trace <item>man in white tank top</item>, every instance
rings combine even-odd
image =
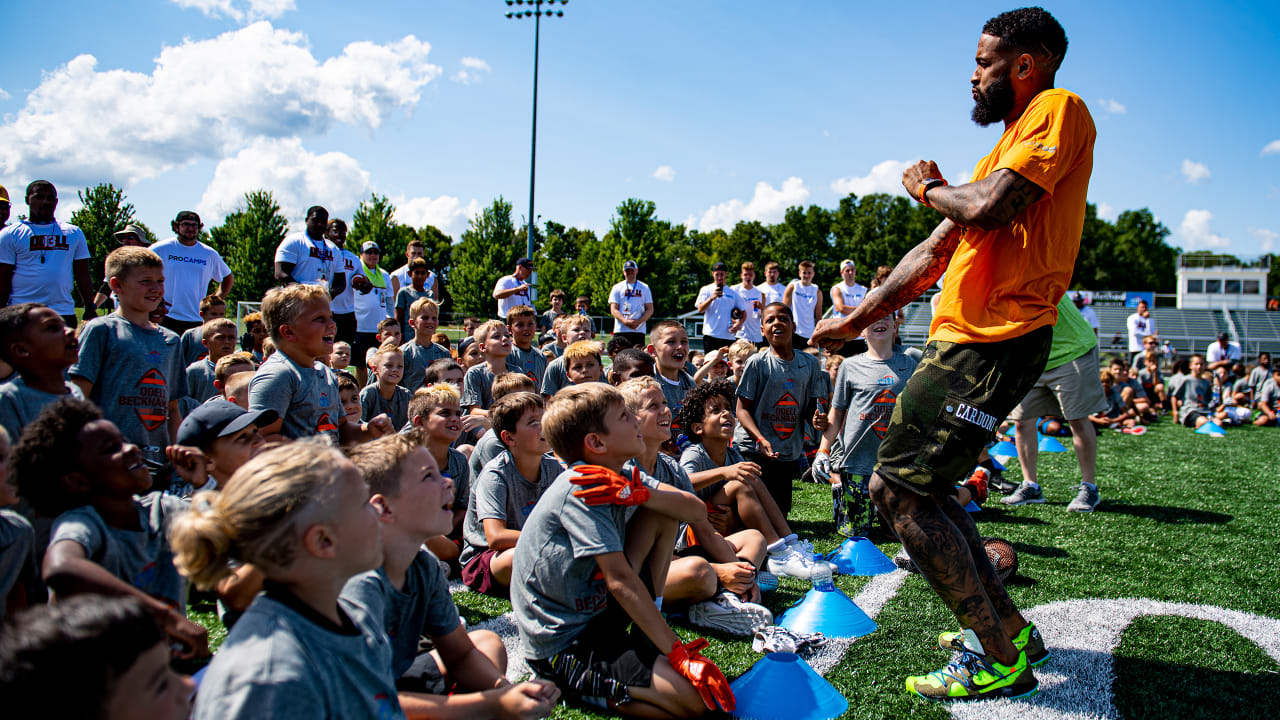
[[[842,261],[841,266],[842,281],[832,286],[830,293],[833,305],[833,318],[841,318],[848,316],[862,300],[866,293],[866,287],[856,283],[856,264],[851,260],[847,259]]]
[[[820,288],[812,282],[815,272],[815,267],[812,261],[805,260],[799,263],[798,272],[799,278],[788,285],[784,295],[784,302],[792,308],[796,326],[792,347],[799,349],[808,348],[808,340],[823,312],[823,303]]]

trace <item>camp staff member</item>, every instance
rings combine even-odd
[[[0,307],[27,302],[43,303],[61,315],[68,326],[75,327],[77,323],[71,293],[73,282],[85,306],[85,316],[94,317],[93,290],[89,269],[89,253],[85,236],[79,228],[68,223],[59,223],[54,217],[58,199],[56,188],[49,181],[37,180],[28,185],[26,192],[29,218],[5,227],[0,233]]]

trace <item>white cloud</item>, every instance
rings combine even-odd
[[[1099,103],[1105,113],[1112,114],[1118,114],[1122,115],[1127,113],[1127,107],[1114,99],[1099,99]]]
[[[261,137],[286,138],[322,133],[339,121],[377,129],[391,112],[417,104],[422,87],[440,74],[440,68],[427,62],[430,45],[410,36],[384,46],[364,41],[348,44],[340,55],[320,62],[312,53],[303,34],[276,29],[264,21],[214,37],[162,49],[150,74],[123,70],[97,71],[97,58],[83,54],[44,76],[21,110],[0,126],[0,146],[10,150],[0,156],[0,175],[42,176],[71,185],[110,181],[129,184],[200,159],[221,160]]]
[[[1251,228],[1250,233],[1254,235],[1260,242],[1261,251],[1269,253],[1273,251],[1276,247],[1276,242],[1280,237],[1280,233],[1266,228]]]
[[[1231,243],[1229,239],[1213,232],[1210,226],[1213,216],[1209,210],[1203,209],[1193,209],[1187,211],[1179,227],[1179,237],[1184,248],[1188,250],[1219,249],[1227,248]]]
[[[1262,155],[1276,154],[1280,154],[1280,139],[1272,141],[1265,146],[1264,147],[1261,152]]]
[[[482,73],[487,73],[491,72],[491,68],[487,62],[482,59],[473,57],[463,57],[460,62],[463,68],[450,77],[452,81],[466,85],[479,81]]]
[[[747,204],[736,198],[712,207],[705,212],[697,222],[697,229],[704,232],[717,228],[729,230],[740,220],[753,220],[770,223],[777,222],[782,219],[787,208],[794,205],[802,205],[809,199],[810,191],[806,188],[803,180],[798,177],[790,177],[783,182],[780,189],[775,189],[766,182],[761,181],[756,184],[753,196]],[[688,227],[693,227],[693,219],[691,216],[686,222]]]
[[[294,0],[170,0],[175,4],[183,8],[196,9],[211,17],[225,17],[241,22],[275,18],[295,8]]]
[[[835,180],[831,186],[832,190],[838,194],[845,195],[852,193],[860,196],[876,193],[884,193],[902,195],[907,195],[902,186],[902,173],[912,163],[893,160],[886,160],[875,165],[866,176],[858,177],[851,176]]]
[[[1106,220],[1110,222],[1115,222],[1118,218],[1118,212],[1111,204],[1104,202],[1099,202],[1097,205],[1097,216],[1102,219]]]
[[[197,210],[207,226],[219,224],[228,213],[242,208],[244,193],[260,189],[272,192],[284,215],[292,221],[301,221],[306,208],[315,205],[322,205],[335,217],[349,218],[357,203],[371,193],[370,174],[363,170],[355,158],[340,152],[316,154],[306,150],[298,138],[273,139],[259,138],[235,155],[220,162],[215,169],[213,178],[204,193]]]
[[[7,100],[11,97],[9,93],[0,88],[0,101]]]
[[[1181,166],[1181,172],[1188,183],[1195,184],[1207,179],[1211,176],[1210,170],[1205,164],[1193,161],[1189,159],[1184,159]]]
[[[391,200],[396,206],[394,221],[419,228],[425,225],[431,225],[456,238],[465,229],[467,222],[481,212],[480,202],[474,198],[464,206],[459,198],[450,196],[428,197],[420,197],[409,199],[400,196]]]
[[[676,172],[671,165],[661,165],[652,173],[652,177],[660,181],[669,183],[674,181]]]

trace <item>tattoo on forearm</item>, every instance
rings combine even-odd
[[[867,295],[855,310],[856,316],[874,319],[899,309],[918,297],[942,276],[961,238],[962,230],[951,220],[943,220],[929,237],[906,254],[883,284]]]
[[[946,217],[963,226],[990,230],[1008,225],[1024,210],[1043,196],[1044,192],[1042,188],[1013,170],[1004,168],[979,181],[955,187],[941,187],[930,191],[928,197],[929,203]]]

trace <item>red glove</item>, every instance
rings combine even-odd
[[[720,669],[711,661],[700,655],[698,651],[708,646],[709,642],[701,637],[683,645],[678,640],[666,656],[673,668],[690,682],[699,693],[708,709],[715,710],[716,701],[724,711],[729,712],[735,710],[736,701],[728,682]]]
[[[629,480],[617,473],[602,466],[582,465],[575,468],[579,474],[571,479],[571,483],[584,487],[574,491],[574,495],[582,500],[588,505],[615,505],[630,506],[641,505],[649,499],[650,491],[640,480],[641,472],[638,466],[634,467]]]

